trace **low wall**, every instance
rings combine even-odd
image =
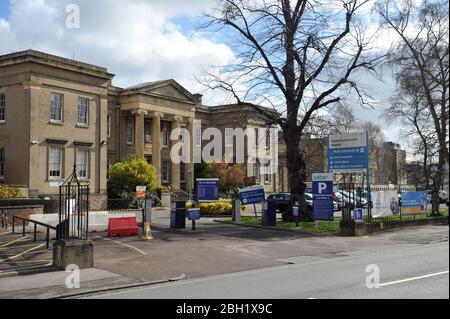
[[[24,218],[30,219],[31,216],[43,216],[44,206],[40,205],[32,205],[30,206],[24,206],[4,207],[0,207],[0,214],[6,214],[7,219],[11,224],[13,216],[16,216]],[[22,221],[19,220],[14,223],[17,225],[22,224]]]
[[[6,207],[13,207],[36,206],[43,206],[43,214],[54,214],[59,212],[59,200],[51,199],[48,200],[35,198],[37,199],[0,199],[0,210]]]

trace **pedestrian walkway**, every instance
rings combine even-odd
[[[30,236],[26,235],[24,238],[22,234],[13,234],[9,231],[2,229],[0,232],[0,278],[19,275],[36,271],[47,271],[52,269],[52,251],[46,248],[46,244],[45,241],[38,241],[34,242]]]
[[[60,298],[66,296],[100,290],[106,290],[123,286],[132,285],[138,283],[138,280],[131,279],[112,273],[102,270],[92,268],[90,269],[84,269],[80,270],[78,275],[72,272],[58,271],[11,278],[0,278],[0,299],[37,299]]]

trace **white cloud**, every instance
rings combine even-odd
[[[211,41],[198,32],[186,35],[182,33],[181,28],[170,20],[180,14],[194,16],[211,5],[211,1],[194,0],[189,2],[180,0],[165,1],[161,0],[149,1],[141,0],[10,0],[11,13],[8,20],[0,20],[0,53],[23,50],[31,48],[63,56],[106,67],[111,72],[117,74],[113,84],[127,87],[142,82],[173,78],[194,93],[202,88],[193,77],[203,66],[227,64],[233,57],[233,52],[225,45]],[[70,2],[79,5],[81,13],[81,22],[80,29],[68,29],[65,25],[66,13],[65,8]],[[213,103],[220,103],[211,96],[206,99]]]

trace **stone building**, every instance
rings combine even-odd
[[[193,164],[187,163],[175,164],[170,157],[170,149],[178,140],[171,141],[171,131],[178,127],[185,127],[193,138],[193,124],[195,119],[201,120],[203,128],[213,126],[220,129],[240,127],[244,129],[264,124],[258,121],[250,109],[236,111],[236,106],[231,105],[212,107],[202,106],[201,95],[191,93],[173,80],[150,82],[126,88],[113,87],[112,81],[114,77],[106,68],[67,59],[32,50],[0,56],[0,182],[28,187],[30,197],[55,196],[60,192],[58,187],[71,173],[76,164],[79,178],[90,182],[92,194],[92,207],[104,207],[107,196],[108,166],[128,156],[144,157],[157,168],[160,183],[169,185],[175,190],[188,191],[193,185]],[[251,176],[256,172],[260,172],[255,179],[265,186],[268,192],[276,191],[276,174],[267,174],[248,163],[246,175]]]
[[[178,165],[171,160],[171,148],[179,140],[171,140],[172,129],[183,127],[191,134],[190,143],[201,152],[208,142],[196,137],[195,131],[213,127],[220,131],[223,138],[222,154],[235,162],[236,158],[230,158],[230,143],[234,151],[238,145],[236,138],[225,134],[226,129],[254,130],[258,134],[268,134],[258,129],[268,129],[259,112],[252,108],[234,105],[204,106],[200,94],[193,94],[173,80],[156,81],[125,88],[116,87],[112,83],[114,76],[105,68],[32,50],[28,50],[0,56],[0,182],[27,187],[30,197],[55,196],[59,193],[59,186],[72,172],[75,165],[80,178],[90,183],[92,194],[92,206],[96,208],[104,207],[107,196],[108,166],[129,156],[144,157],[157,168],[160,183],[170,185],[174,190],[187,192],[193,188],[193,157]],[[244,164],[246,177],[252,177],[257,184],[264,185],[267,193],[289,191],[289,176],[287,171],[285,147],[281,136],[256,145],[269,157],[278,151],[279,156],[263,164],[258,161],[251,163],[246,160],[248,153],[248,140],[243,141],[245,145]],[[405,182],[404,165],[406,153],[393,143],[385,143],[382,148],[371,151],[373,183],[401,183]],[[327,171],[327,144],[325,139],[306,137],[301,141],[308,168],[307,176],[310,182],[313,173]],[[201,127],[194,126],[201,120]],[[269,166],[275,166],[275,170],[269,170]]]

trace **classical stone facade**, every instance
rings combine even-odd
[[[264,128],[268,129],[259,112],[252,108],[235,105],[203,106],[201,95],[191,93],[173,80],[150,82],[127,88],[114,87],[112,83],[114,76],[104,68],[31,50],[0,56],[0,182],[27,187],[30,197],[46,196],[55,197],[59,192],[59,186],[72,172],[75,164],[80,178],[90,182],[92,194],[92,206],[99,208],[103,207],[107,198],[108,166],[129,156],[144,157],[157,168],[160,183],[170,185],[174,190],[189,191],[193,189],[194,168],[192,154],[185,163],[177,164],[171,160],[171,148],[178,140],[171,140],[171,130],[184,126],[190,134],[190,143],[201,151],[209,141],[194,141],[195,122],[201,121],[202,132],[212,126],[220,131],[224,139],[222,153],[230,160],[235,160],[227,147],[231,140],[227,140],[225,130],[239,128],[243,130]],[[269,172],[260,162],[253,163],[246,161],[249,149],[245,146],[244,163],[246,177],[252,177],[257,184],[264,185],[267,193],[289,191],[289,177],[287,169],[284,143],[281,138],[273,144],[257,145],[268,153],[279,151],[279,157],[269,163],[279,168]],[[382,179],[377,172],[388,171],[388,175],[383,175],[383,182],[403,183],[405,152],[395,145],[385,144],[381,166],[380,151],[375,154],[373,183]],[[308,169],[307,176],[310,181],[312,173],[327,171],[326,140],[305,137],[300,148],[304,151]]]
[[[227,128],[241,127],[245,129],[264,125],[249,108],[238,111],[232,105],[213,107],[202,106],[202,95],[191,93],[173,80],[150,82],[127,88],[114,87],[112,83],[114,76],[104,68],[31,50],[0,56],[0,182],[28,187],[30,197],[45,196],[55,197],[59,191],[58,187],[71,173],[75,164],[80,178],[90,182],[92,193],[92,204],[99,207],[104,206],[107,193],[107,174],[109,165],[122,160],[127,156],[144,157],[157,168],[160,183],[170,185],[174,190],[192,190],[194,176],[192,158],[186,163],[177,164],[171,161],[170,152],[173,145],[177,140],[171,141],[171,131],[178,127],[184,127],[189,131],[192,144],[194,119],[202,120],[202,129],[213,126],[223,131]],[[277,174],[261,174],[255,179],[265,186],[268,192],[277,191]],[[246,163],[248,177],[257,171],[251,163]]]

